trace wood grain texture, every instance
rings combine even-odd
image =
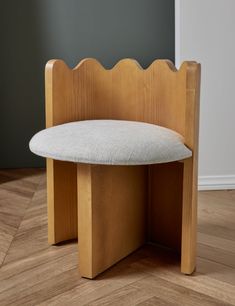
[[[77,258],[78,254],[76,241],[56,246],[49,246],[47,240],[46,176],[39,170],[0,170],[0,195],[1,199],[0,212],[0,233],[5,234],[6,225],[15,224],[15,231],[12,235],[12,241],[5,251],[5,259],[0,269],[0,297],[1,305],[128,305],[199,305],[235,305],[235,255],[233,246],[235,241],[235,223],[235,191],[204,191],[199,193],[198,228],[198,245],[197,270],[195,274],[190,277],[179,273],[178,259],[170,251],[150,246],[145,246],[106,271],[95,280],[90,281],[81,277],[78,270]],[[27,203],[22,202],[24,197],[28,197]],[[12,220],[18,221],[12,224]]]
[[[184,164],[179,162],[172,162],[172,163],[152,165],[149,166],[149,206],[148,213],[149,217],[148,221],[149,239],[147,239],[152,242],[176,250],[180,255],[181,251],[182,220],[182,212],[183,172]]]
[[[13,239],[17,232],[26,211],[28,207],[36,189],[41,178],[40,171],[33,169],[19,169],[17,170],[0,170],[0,187],[1,185],[0,194],[0,267],[3,262],[10,246],[13,241]]]
[[[143,166],[125,167],[127,166],[108,166],[96,165],[78,164],[78,221],[79,243],[79,267],[81,275],[88,278],[93,278],[100,273],[134,251],[145,243],[146,239],[146,230],[147,208],[146,204],[147,194],[147,167]]]
[[[71,239],[77,238],[77,191],[76,170],[76,166],[72,163],[63,162],[50,159],[47,159],[47,192],[48,214],[48,242],[51,244],[55,244],[59,242]]]
[[[199,110],[200,88],[200,66],[190,65],[187,75],[186,86],[186,98],[187,102],[186,107],[186,117],[185,117],[187,129],[185,131],[185,141],[192,150],[192,157],[184,161],[183,188],[182,220],[182,236],[181,259],[181,273],[190,274],[195,270],[196,266],[197,220],[197,206],[198,184],[198,156],[199,122]]]
[[[201,68],[197,62],[184,62],[178,71],[171,62],[167,60],[156,60],[146,69],[142,69],[136,60],[126,59],[120,61],[111,70],[106,70],[99,62],[94,59],[83,59],[74,69],[70,69],[62,60],[53,60],[49,61],[46,67],[46,93],[47,127],[51,126],[77,120],[98,119],[112,119],[142,121],[164,126],[174,130],[185,136],[188,132],[188,127],[194,125],[193,115],[194,107],[188,99],[189,95],[196,92],[194,88],[187,88],[188,80],[188,74]],[[187,134],[186,146],[193,147],[191,136]],[[185,118],[190,115],[190,120]]]
[[[47,159],[47,185],[48,225],[48,242],[51,244],[55,244],[65,240],[77,238],[77,171],[76,164]],[[46,106],[46,128],[62,123],[72,121],[74,110],[70,108],[70,101],[66,99],[67,92],[67,88],[72,81],[69,77],[69,73],[66,74],[65,71],[59,69],[57,73],[52,73],[50,64],[48,64],[45,71],[45,84]],[[67,105],[69,107],[65,110],[63,105]],[[58,73],[61,77],[57,78]]]
[[[119,61],[111,70],[106,70],[100,63],[93,59],[84,59],[74,69],[70,69],[62,60],[50,60],[46,67],[46,117],[47,127],[72,121],[92,119],[115,119],[141,121],[163,126],[180,133],[184,138],[185,144],[193,151],[193,157],[184,162],[184,172],[178,170],[174,180],[180,180],[174,191],[178,204],[182,193],[182,183],[183,185],[183,205],[172,206],[176,217],[174,221],[177,222],[178,230],[175,223],[169,223],[166,233],[167,240],[165,244],[171,245],[174,240],[174,247],[181,245],[182,255],[182,273],[190,274],[195,270],[197,201],[196,193],[197,187],[198,131],[200,72],[200,64],[193,62],[184,62],[178,71],[169,60],[156,60],[146,69],[142,69],[138,63],[130,58]],[[69,239],[74,237],[75,223],[74,216],[76,201],[70,191],[75,189],[76,184],[75,171],[75,165],[63,163],[63,172],[56,162],[47,162],[51,165],[48,169],[48,178],[54,182],[48,182],[49,198],[48,202],[49,220],[49,242],[54,243],[61,241],[63,237]],[[157,192],[157,196],[152,195],[154,199],[159,199],[159,203],[154,202],[158,209],[154,209],[152,201],[152,218],[154,219],[153,211],[156,213],[156,218],[164,218],[159,215],[159,211],[164,212],[166,203],[166,190],[169,186],[166,179]],[[59,217],[64,215],[64,209],[61,213],[55,214],[55,197],[58,198],[58,210],[69,202],[64,220]],[[181,212],[182,214],[182,243],[180,243],[179,234],[181,230],[179,223]],[[58,229],[59,234],[57,235],[56,224],[63,223],[62,230]],[[59,186],[64,186],[64,177],[68,177],[62,194]],[[169,241],[170,233],[173,234]],[[57,190],[60,196],[56,196]],[[56,172],[61,174],[55,176]],[[163,223],[167,223],[167,219]]]

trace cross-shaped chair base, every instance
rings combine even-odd
[[[48,197],[48,217],[49,243],[53,244],[78,237],[78,265],[81,276],[89,278],[93,278],[146,243],[151,242],[172,248],[177,252],[181,253],[181,271],[186,274],[190,274],[195,270],[196,246],[196,207],[194,202],[196,194],[191,183],[193,173],[191,157],[185,161],[145,166],[119,166],[80,164],[47,159]],[[191,197],[194,191],[195,196]]]

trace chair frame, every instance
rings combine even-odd
[[[182,161],[162,164],[139,166],[116,166],[81,164],[47,159],[48,221],[48,242],[53,244],[78,237],[79,251],[79,269],[82,277],[93,278],[100,273],[147,242],[160,244],[181,252],[181,273],[190,274],[195,270],[196,260],[197,200],[198,138],[199,118],[200,64],[193,62],[184,62],[178,71],[169,60],[156,60],[147,69],[143,69],[134,59],[123,59],[108,71],[95,59],[84,59],[72,70],[62,60],[52,60],[47,63],[45,71],[46,107],[46,126],[49,127],[73,121],[93,119],[112,119],[142,121],[167,127],[179,133],[184,137],[185,143],[193,152],[192,157]]]

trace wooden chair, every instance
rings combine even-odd
[[[100,63],[93,59],[85,59],[79,63],[77,67],[70,69],[62,60],[52,60],[47,63],[45,72],[46,82],[46,128],[74,121],[97,119],[113,119],[145,122],[165,127],[175,131],[183,136],[185,145],[192,150],[192,157],[179,161],[161,164],[130,166],[96,165],[47,159],[48,224],[48,241],[53,244],[78,237],[79,253],[79,268],[82,277],[93,278],[100,273],[147,242],[157,243],[172,248],[181,253],[181,272],[189,275],[195,270],[196,252],[197,202],[198,137],[200,70],[200,64],[193,62],[184,62],[178,71],[169,60],[155,60],[148,69],[142,69],[138,63],[131,59],[120,60],[111,70],[106,70]]]

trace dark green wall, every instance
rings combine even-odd
[[[106,67],[112,67],[120,58],[129,57],[137,59],[143,67],[147,67],[155,58],[169,58],[174,60],[174,0],[20,0],[7,0],[0,3],[1,33],[1,41],[0,60],[1,64],[0,95],[0,168],[15,167],[31,167],[44,165],[44,161],[31,153],[28,148],[28,142],[33,134],[44,127],[45,122],[44,111],[44,65],[51,58],[62,58],[72,67],[85,57],[94,57],[101,61]]]

